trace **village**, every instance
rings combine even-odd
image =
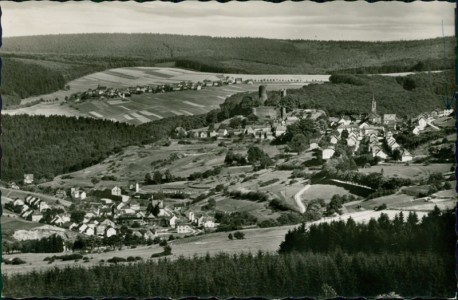
[[[102,190],[78,186],[55,190],[53,196],[64,201],[71,201],[71,206],[62,206],[58,201],[53,205],[31,195],[16,198],[12,201],[5,203],[4,207],[22,219],[54,226],[88,237],[96,237],[102,240],[104,245],[123,244],[116,237],[125,235],[129,230],[130,244],[134,238],[137,243],[151,243],[162,238],[169,239],[199,235],[217,231],[219,226],[213,210],[193,207],[189,205],[205,198],[216,190],[207,190],[197,196],[190,191],[162,188],[153,193],[144,191],[141,185],[147,184],[138,179],[129,181],[123,186],[116,185]],[[327,116],[325,111],[317,109],[297,109],[287,112],[284,107],[273,107],[262,105],[253,108],[250,116],[239,115],[208,128],[186,130],[181,127],[176,127],[171,137],[180,143],[204,140],[214,143],[227,143],[241,139],[255,143],[271,143],[280,138],[286,133],[289,126],[306,119],[318,123],[320,118],[328,124],[326,129],[320,131],[320,137],[310,141],[308,151],[313,151],[323,163],[334,157],[337,145],[347,145],[354,153],[362,148],[375,159],[377,164],[382,164],[387,161],[391,163],[410,163],[416,158],[398,143],[394,137],[401,129],[410,128],[413,135],[419,135],[429,131],[441,130],[433,123],[437,119],[447,119],[453,113],[453,109],[437,109],[431,112],[425,112],[414,118],[407,120],[398,118],[395,114],[377,114],[377,100],[373,97],[371,106],[367,114],[337,116]],[[19,240],[29,239],[31,233],[24,230],[17,230],[12,237]],[[25,174],[21,187],[34,186],[33,174]],[[266,86],[262,85],[259,88],[259,98],[264,103],[267,99]],[[11,183],[7,186],[13,190],[20,190],[19,184]],[[171,174],[159,174],[163,182]],[[288,92],[284,89],[279,92],[283,98]],[[289,153],[294,156],[294,150],[290,149],[284,151]],[[106,89],[108,95],[118,91]],[[189,88],[202,86],[190,84]],[[215,205],[209,201],[208,206]]]

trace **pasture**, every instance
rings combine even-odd
[[[81,116],[113,120],[137,125],[155,120],[178,115],[196,115],[203,114],[218,107],[227,97],[237,93],[257,91],[259,84],[266,84],[269,90],[279,90],[283,88],[299,88],[311,82],[321,81],[328,81],[329,75],[249,75],[205,73],[175,68],[161,67],[129,67],[112,69],[87,75],[72,81],[68,83],[68,90],[62,90],[46,95],[36,96],[21,100],[21,104],[26,104],[42,98],[46,100],[58,98],[59,102],[43,103],[27,107],[4,111],[9,114],[50,115]],[[90,100],[79,103],[68,103],[63,100],[73,94],[102,86],[118,88],[163,84],[171,84],[186,81],[220,80],[223,76],[231,76],[254,80],[256,84],[237,84],[205,88],[199,91],[189,90],[155,94],[146,93],[133,96],[125,100],[120,98],[115,98],[107,100]]]
[[[110,156],[103,161],[97,164],[82,170],[67,174],[56,176],[53,181],[47,182],[40,185],[45,186],[50,186],[54,188],[69,188],[76,185],[91,187],[95,185],[90,181],[93,177],[101,179],[104,176],[114,176],[117,180],[101,180],[96,186],[98,189],[107,187],[111,188],[116,185],[125,185],[126,182],[131,181],[143,182],[147,172],[152,173],[157,170],[163,170],[168,169],[173,175],[182,177],[187,176],[194,172],[201,172],[210,169],[219,164],[224,160],[224,154],[218,154],[222,150],[215,144],[199,144],[181,145],[174,142],[171,146],[165,147],[161,147],[153,145],[137,146],[132,146],[125,148],[122,152]],[[156,190],[156,186],[141,187],[146,191],[149,190]],[[178,158],[174,159],[170,159],[172,154],[176,154]]]

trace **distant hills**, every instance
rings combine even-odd
[[[17,104],[21,98],[52,92],[63,88],[68,81],[91,73],[115,67],[138,66],[150,66],[165,62],[170,65],[199,71],[229,73],[278,74],[324,74],[336,72],[357,73],[378,73],[446,69],[453,69],[454,37],[407,41],[385,42],[332,41],[285,40],[254,38],[222,38],[157,34],[71,34],[69,35],[53,35],[4,38],[1,52],[4,62],[2,92],[4,96],[4,104]],[[443,57],[443,44],[445,40],[447,57],[445,63]]]

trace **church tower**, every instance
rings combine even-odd
[[[376,101],[374,95],[373,96],[372,103],[371,112],[375,114],[376,114]]]

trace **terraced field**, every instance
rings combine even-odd
[[[127,67],[108,70],[91,74],[72,81],[68,83],[68,90],[62,90],[54,93],[29,98],[22,100],[21,104],[28,104],[41,98],[48,100],[58,98],[60,101],[36,104],[32,106],[4,111],[8,114],[52,115],[83,116],[105,119],[133,124],[139,124],[163,118],[179,115],[196,115],[205,113],[218,107],[229,96],[237,93],[257,91],[260,83],[267,84],[268,90],[278,90],[284,88],[299,88],[307,83],[328,81],[329,75],[251,75],[203,73],[174,68],[158,67]],[[148,85],[169,84],[186,81],[218,80],[225,76],[229,76],[254,80],[255,84],[239,84],[205,88],[199,91],[188,90],[157,94],[148,94],[134,95],[126,101],[120,98],[115,98],[107,100],[92,100],[81,103],[68,103],[63,100],[75,93],[97,88],[98,85],[107,87],[120,88]]]

